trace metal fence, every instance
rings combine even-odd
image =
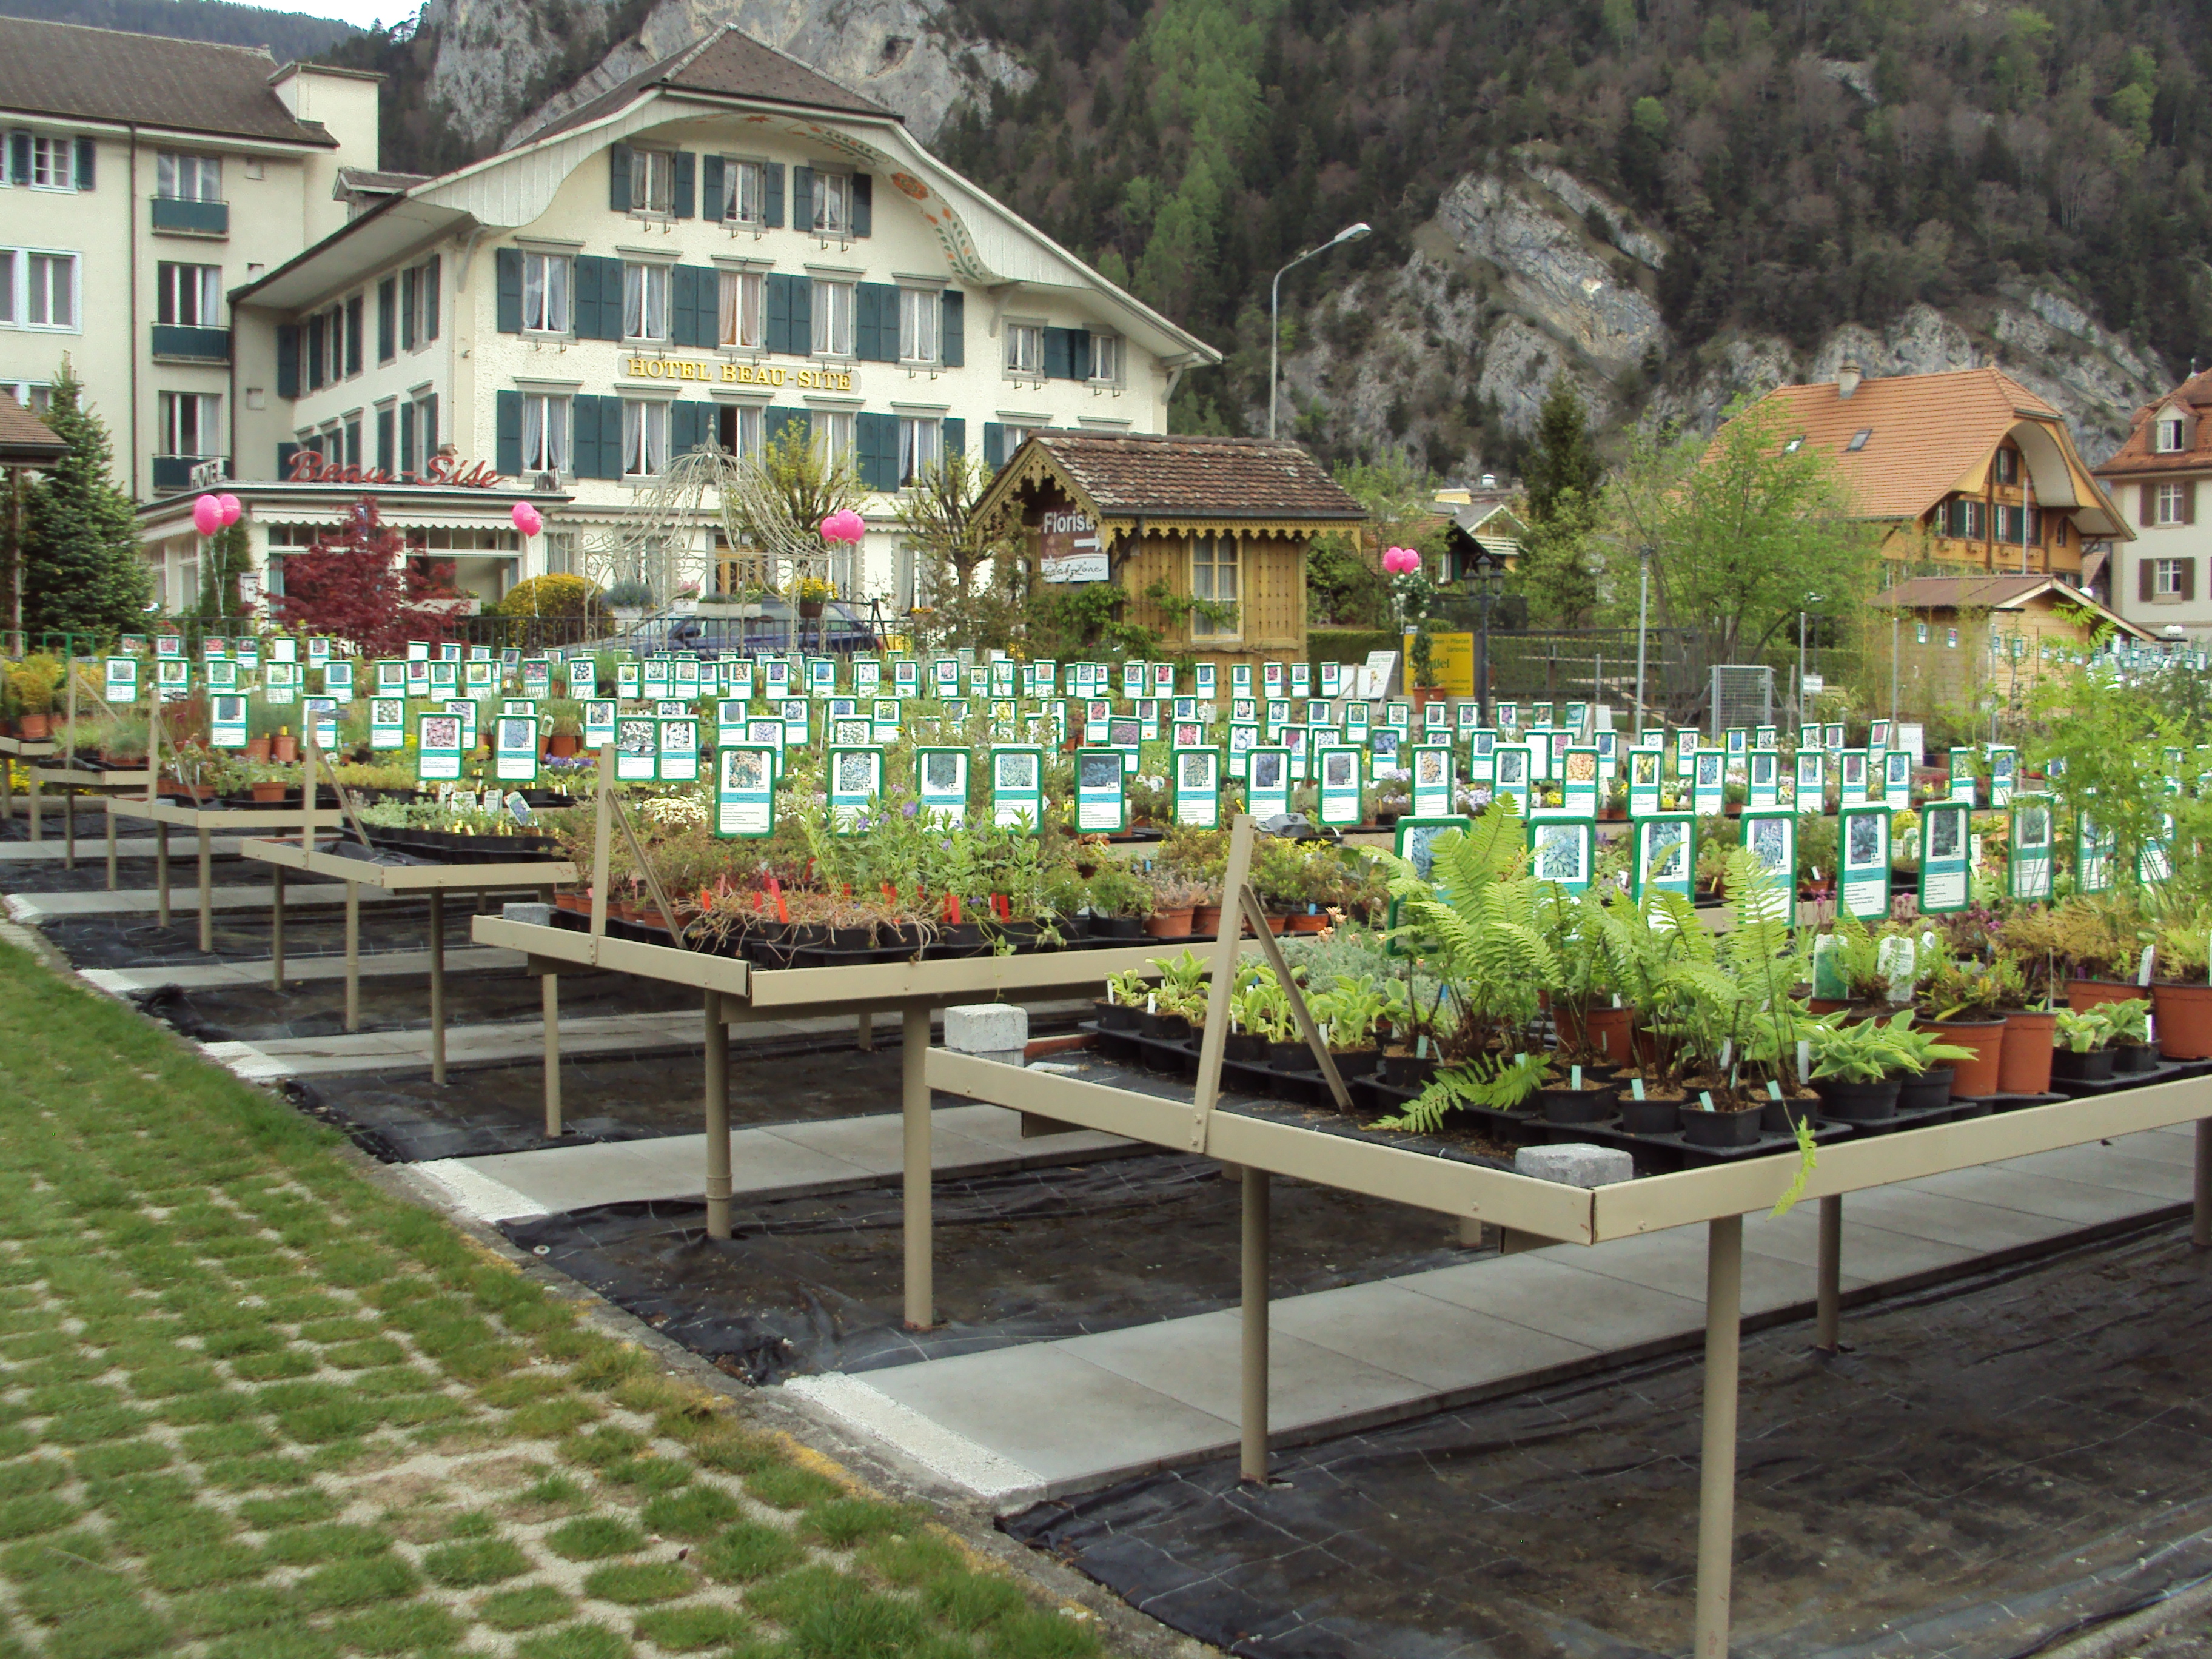
[[[1504,700],[1589,701],[1613,705],[1632,724],[1637,680],[1638,635],[1634,629],[1568,630],[1501,630],[1492,627],[1488,647],[1490,696]],[[1680,723],[1701,714],[1709,693],[1704,635],[1691,630],[1652,629],[1644,635],[1644,702],[1648,717]]]

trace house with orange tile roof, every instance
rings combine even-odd
[[[2129,437],[2117,453],[2095,470],[2133,523],[2136,540],[2116,558],[2109,589],[2114,608],[2132,622],[2163,637],[2212,638],[2212,500],[2206,502],[2206,523],[2198,524],[2199,485],[2212,471],[2212,371],[2193,375],[2159,400],[2137,410]]]
[[[1777,387],[1754,407],[1775,416],[1790,449],[1812,448],[1830,457],[1856,517],[1886,525],[1883,554],[1899,563],[1946,572],[2048,574],[2071,586],[2084,586],[2085,556],[2095,544],[2133,539],[2129,526],[2076,449],[2062,413],[1999,369],[1986,368],[1920,375],[1866,377],[1847,362],[1834,382]]]

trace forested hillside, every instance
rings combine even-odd
[[[280,63],[314,56],[355,33],[349,25],[341,21],[217,0],[0,0],[0,15],[223,44],[267,47]]]
[[[1263,405],[1267,278],[1289,255],[1358,218],[1375,224],[1373,239],[1332,254],[1327,285],[1406,267],[1446,191],[1467,174],[1542,160],[1627,209],[1664,244],[1646,283],[1666,326],[1638,368],[1645,383],[1694,374],[1698,349],[1735,334],[1771,336],[1807,354],[1841,323],[1886,328],[1918,301],[1950,314],[2022,281],[2070,295],[2177,370],[2203,350],[2208,314],[2206,31],[2199,8],[2087,0],[2006,7],[1898,0],[1813,0],[1775,11],[1673,0],[1416,0],[1361,8],[1319,0],[958,0],[963,17],[1038,70],[1030,88],[957,116],[939,140],[948,158],[1168,312],[1237,354],[1225,375],[1192,377],[1187,418],[1239,423]],[[1623,229],[1595,205],[1583,216],[1591,244],[1620,246]],[[1512,443],[1470,408],[1464,426],[1485,454]]]

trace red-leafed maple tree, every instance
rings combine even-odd
[[[442,603],[464,597],[450,583],[453,567],[410,556],[400,532],[382,524],[376,498],[365,495],[352,505],[343,523],[319,537],[311,549],[285,556],[283,575],[285,592],[270,599],[272,614],[281,624],[350,642],[356,654],[369,658],[399,658],[410,641],[443,641],[449,638],[453,608]]]

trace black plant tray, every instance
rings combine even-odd
[[[1665,1134],[1638,1134],[1608,1127],[1589,1126],[1547,1126],[1570,1133],[1559,1134],[1554,1142],[1579,1139],[1630,1151],[1638,1164],[1639,1174],[1670,1172],[1732,1163],[1739,1160],[1793,1152],[1798,1148],[1796,1135],[1786,1132],[1762,1134],[1748,1145],[1741,1146],[1711,1146],[1690,1142],[1681,1132]],[[1816,1145],[1826,1145],[1848,1137],[1866,1126],[1826,1119],[1814,1119],[1814,1137]]]
[[[2117,1073],[2106,1079],[2084,1080],[2052,1078],[2051,1089],[2074,1097],[2106,1095],[2185,1078],[2201,1067],[2203,1062],[2161,1061],[2148,1070]]]
[[[1870,1120],[1850,1120],[1851,1126],[1863,1135],[1875,1136],[1937,1125],[1965,1118],[1984,1115],[1991,1109],[1988,1098],[1953,1096],[1939,1106],[1910,1109],[1898,1109],[1889,1117]]]

